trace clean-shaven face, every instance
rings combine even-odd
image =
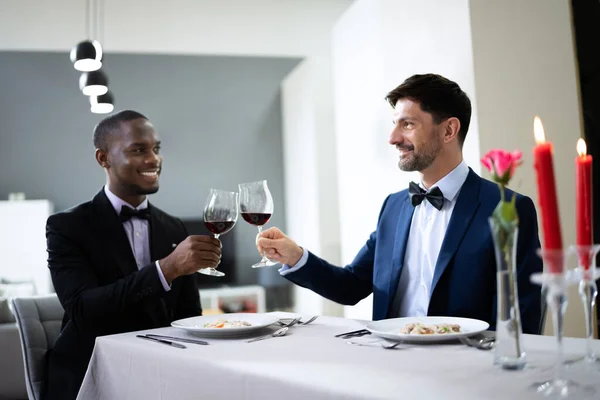
[[[108,171],[109,179],[114,188],[118,188],[119,194],[123,196],[134,196],[150,194],[157,192],[159,188],[159,177],[162,165],[162,157],[160,153],[160,142],[157,134],[151,123],[147,120],[141,118],[121,123],[121,132],[111,137],[107,154],[110,167]]]

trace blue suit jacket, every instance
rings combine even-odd
[[[494,330],[496,321],[496,265],[493,244],[488,219],[501,198],[496,183],[481,178],[470,169],[467,179],[461,189],[444,238],[434,272],[428,315],[466,317],[487,321]],[[374,293],[373,320],[388,318],[403,267],[405,251],[414,208],[409,201],[408,189],[387,197],[382,207],[376,229],[350,265],[343,268],[336,267],[312,254],[305,265],[297,271],[287,274],[286,278],[331,300],[346,305],[353,305],[370,294]],[[516,204],[520,220],[517,253],[517,273],[520,308],[524,333],[538,333],[541,317],[541,288],[530,283],[529,278],[532,273],[542,271],[542,262],[535,252],[540,247],[535,208],[530,198],[517,194]],[[512,191],[506,191],[507,199],[512,195]]]

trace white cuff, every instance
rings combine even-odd
[[[158,260],[155,263],[161,283],[165,291],[167,291],[167,292],[171,290],[171,287],[166,280],[163,274]]]
[[[283,276],[296,271],[303,267],[306,263],[308,259],[309,254],[307,250],[303,247],[303,254],[299,261],[293,266],[290,266],[286,264],[283,264],[283,265],[279,270],[280,275]]]

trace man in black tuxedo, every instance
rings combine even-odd
[[[221,256],[220,241],[209,236],[188,236],[182,222],[148,203],[147,195],[158,191],[158,180],[162,166],[162,158],[159,153],[160,143],[156,131],[146,117],[134,111],[122,111],[103,120],[94,129],[95,156],[98,163],[106,171],[107,183],[91,201],[51,216],[46,223],[48,261],[54,287],[65,312],[61,333],[48,357],[48,375],[45,399],[75,399],[85,374],[97,336],[168,326],[173,320],[201,315],[199,296],[192,274],[202,268],[217,267]]]

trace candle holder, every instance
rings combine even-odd
[[[538,255],[544,260],[544,273],[532,274],[531,281],[537,284],[541,284],[546,294],[546,301],[551,311],[553,327],[557,343],[556,361],[554,367],[554,377],[546,381],[532,384],[532,389],[542,396],[564,398],[579,393],[589,393],[594,390],[564,377],[564,362],[563,341],[564,315],[567,305],[567,287],[575,282],[571,274],[566,274],[568,253],[562,250],[538,249]]]
[[[600,249],[600,245],[584,245],[570,246],[570,251],[577,256],[578,266],[574,273],[574,277],[579,281],[579,294],[584,308],[586,324],[586,354],[584,360],[591,365],[600,370],[600,360],[595,353],[592,346],[594,329],[593,323],[594,319],[593,313],[597,295],[597,286],[595,281],[600,277],[600,269],[596,269],[596,257]]]

